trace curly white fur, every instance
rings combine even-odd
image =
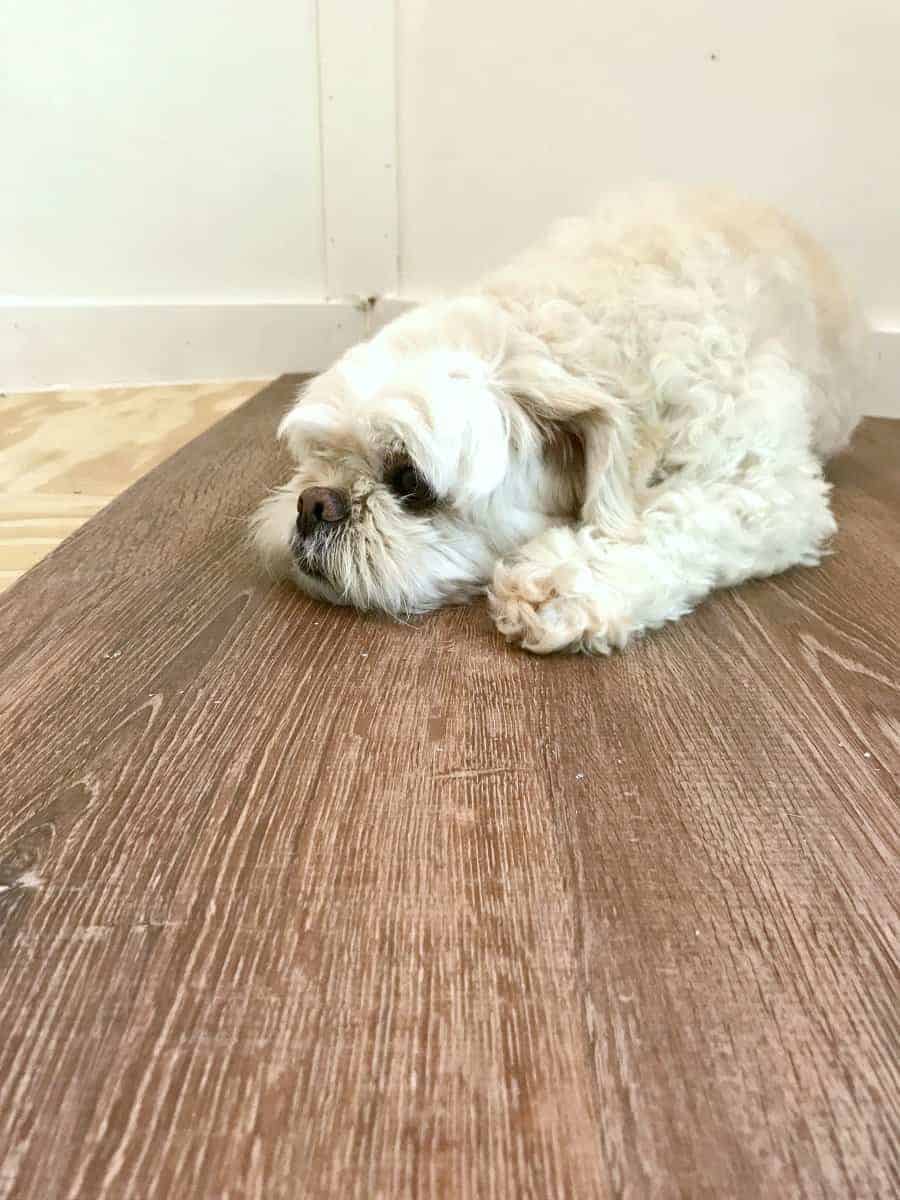
[[[777,213],[726,197],[656,188],[610,200],[593,219],[562,223],[547,239],[464,296],[415,309],[348,354],[307,387],[280,427],[299,465],[291,482],[264,504],[256,519],[257,541],[267,560],[310,592],[330,600],[407,615],[488,591],[491,611],[501,633],[536,653],[573,648],[605,653],[641,632],[683,615],[714,588],[818,561],[834,528],[820,463],[847,443],[857,420],[859,325],[826,256],[808,237]],[[311,485],[340,488],[350,499],[350,515],[339,529],[323,529],[298,556],[295,526],[297,495]],[[384,481],[385,462],[400,451],[411,458],[439,498],[427,512],[408,512]]]

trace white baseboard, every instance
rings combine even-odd
[[[55,304],[0,303],[0,391],[15,391],[228,379],[270,378],[285,372],[310,372],[326,368],[338,355],[410,305],[387,297],[372,307],[362,303],[313,301],[159,303],[93,303],[75,302]]]
[[[873,385],[872,394],[864,399],[863,410],[867,415],[900,418],[900,327],[893,329],[875,329],[872,334],[872,365]]]
[[[312,301],[159,303],[91,303],[29,304],[0,302],[0,391],[14,391],[235,379],[270,378],[286,372],[321,371],[353,343],[360,341],[413,305],[412,301],[387,296],[371,307],[366,303]],[[866,414],[900,418],[900,329],[880,328],[873,332],[873,390],[862,402]]]

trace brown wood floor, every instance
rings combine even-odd
[[[98,514],[0,599],[0,1196],[35,1200],[440,1197],[887,1197],[898,1192],[898,972],[897,965],[900,559],[900,422],[869,421],[833,474],[842,533],[827,565],[721,594],[688,619],[610,660],[534,659],[501,644],[480,607],[447,611],[409,627],[324,608],[259,578],[243,543],[244,517],[280,471],[270,434],[291,388],[282,380],[189,445]]]

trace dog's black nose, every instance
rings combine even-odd
[[[346,493],[333,489],[322,487],[311,487],[299,494],[297,509],[297,529],[301,535],[308,536],[323,524],[335,524],[345,520],[349,511],[349,505]]]

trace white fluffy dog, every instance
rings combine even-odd
[[[255,519],[256,540],[267,561],[307,592],[334,602],[406,616],[486,592],[498,630],[531,651],[582,650],[602,653],[687,612],[714,588],[818,562],[835,527],[821,462],[846,444],[857,420],[855,367],[860,329],[828,258],[810,239],[779,214],[722,196],[652,189],[609,201],[593,219],[564,222],[543,242],[459,298],[427,304],[401,317],[308,384],[279,429],[298,463],[295,476],[263,505]]]

